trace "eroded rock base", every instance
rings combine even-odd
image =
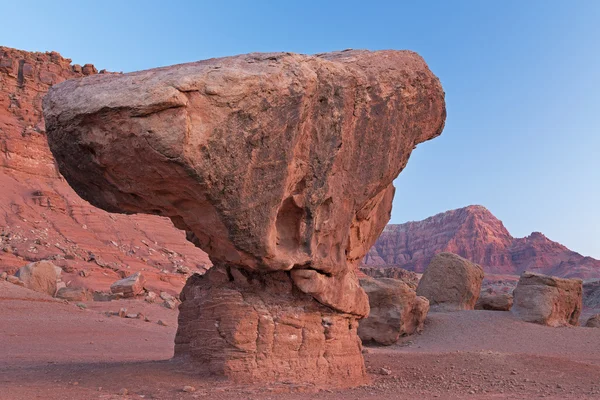
[[[182,292],[178,329],[175,341],[175,357],[185,357],[197,362],[211,373],[224,376],[239,382],[280,382],[325,383],[337,386],[354,386],[367,382],[361,342],[357,335],[358,320],[356,316],[335,312],[315,301],[312,297],[301,292],[294,286],[287,272],[260,274],[221,265],[214,267],[203,276],[193,275],[187,282]]]

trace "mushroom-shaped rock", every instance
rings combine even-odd
[[[417,288],[417,295],[424,296],[429,300],[432,311],[446,311],[473,310],[478,299],[484,275],[483,269],[478,265],[471,262],[453,253],[444,252],[434,256],[425,271],[421,279]]]
[[[522,320],[550,326],[578,325],[579,318],[582,310],[582,280],[559,278],[526,271],[522,274],[514,291],[514,303],[511,311]]]
[[[81,196],[106,211],[157,214],[169,217],[177,227],[186,231],[190,240],[209,254],[215,268],[204,277],[190,278],[184,291],[175,355],[192,355],[213,369],[240,380],[253,380],[257,374],[265,377],[306,380],[319,374],[303,375],[303,365],[312,365],[323,377],[357,383],[364,381],[364,367],[355,330],[356,320],[369,314],[368,300],[355,275],[356,268],[389,219],[394,189],[392,182],[406,164],[414,146],[441,133],[445,118],[444,94],[440,84],[419,55],[408,51],[348,51],[311,56],[286,53],[248,54],[120,75],[95,75],[54,85],[43,102],[49,143],[62,174]],[[255,334],[267,336],[274,346],[259,346],[255,336],[248,336],[248,346],[240,346],[237,340],[250,333],[242,322],[254,317],[252,325],[261,327],[262,318],[274,318],[265,330],[254,330]],[[300,326],[278,312],[311,322],[306,332],[319,331],[320,339],[289,340]],[[292,352],[302,361],[285,366],[291,370],[281,375],[277,368]],[[332,368],[332,357],[347,353],[344,369]],[[325,351],[327,340],[341,338],[337,345],[337,351]],[[242,303],[255,310],[252,317],[239,311]],[[224,303],[213,303],[217,296],[238,300]],[[226,350],[222,358],[212,357],[219,346]],[[254,296],[258,284],[264,292],[264,299]],[[205,304],[215,304],[216,309],[205,312]],[[206,347],[203,337],[216,341]],[[213,317],[213,324],[198,325]],[[228,276],[227,282],[215,278]]]

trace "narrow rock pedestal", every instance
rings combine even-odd
[[[366,382],[367,378],[362,355],[362,346],[357,334],[358,316],[336,312],[322,305],[296,288],[287,272],[277,272],[265,274],[252,273],[233,267],[215,266],[203,276],[195,275],[190,278],[182,291],[178,330],[176,336],[175,357],[188,358],[212,374],[227,376],[236,382],[281,381],[316,383],[347,382],[354,385]]]

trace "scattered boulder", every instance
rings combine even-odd
[[[600,328],[600,314],[595,314],[588,319],[585,325],[587,327]]]
[[[370,312],[368,317],[360,320],[358,331],[359,336],[363,342],[374,342],[384,345],[390,345],[396,342],[401,336],[410,335],[416,332],[420,333],[423,329],[424,323],[429,307],[429,301],[421,296],[417,296],[415,290],[403,281],[389,278],[374,279],[370,278],[360,279],[361,287],[365,290],[369,298]]]
[[[490,293],[482,291],[475,305],[475,309],[480,310],[505,311],[509,311],[513,304],[513,297],[512,293]]]
[[[136,272],[128,277],[115,282],[111,285],[110,289],[113,294],[121,294],[125,298],[131,298],[143,293],[145,280],[141,272]]]
[[[89,301],[92,297],[91,295],[86,289],[77,287],[63,287],[58,290],[55,297],[69,301]]]
[[[94,291],[92,294],[93,301],[104,302],[106,302],[119,299],[123,297],[121,293],[109,293],[101,291]]]
[[[110,212],[139,213],[168,216],[177,227],[186,231],[188,240],[208,252],[214,265],[205,278],[189,277],[181,297],[175,356],[201,361],[204,368],[239,381],[295,381],[319,383],[359,384],[367,380],[357,329],[359,319],[369,314],[369,300],[357,281],[356,268],[388,222],[394,192],[393,181],[404,167],[415,145],[440,135],[445,119],[444,93],[440,83],[417,53],[392,51],[348,51],[310,56],[287,53],[248,54],[126,74],[91,76],[54,85],[42,101],[48,141],[62,175],[84,199]]]
[[[526,271],[522,274],[514,291],[514,302],[511,312],[524,321],[551,326],[577,325],[582,309],[582,279],[567,279],[554,277]]]
[[[417,295],[422,296],[428,299],[432,310],[442,311],[473,310],[480,294],[481,286],[484,275],[483,269],[478,265],[471,262],[455,254],[446,252],[437,254],[433,258],[424,272],[417,288]]]
[[[3,271],[0,275],[0,280],[6,280],[8,276],[7,272]]]
[[[156,301],[157,297],[156,293],[151,291],[147,292],[145,297],[144,300],[149,303],[153,303]]]
[[[59,267],[48,261],[37,261],[20,268],[14,275],[23,281],[26,288],[39,292],[49,294],[50,296],[54,296],[58,289],[57,284],[60,280],[62,269]]]
[[[372,278],[391,278],[400,280],[406,283],[410,287],[416,291],[419,281],[419,276],[415,272],[411,271],[398,267],[392,266],[388,267],[368,266],[361,266],[359,271]]]
[[[592,279],[583,281],[583,303],[584,307],[591,308],[600,308],[600,279]]]

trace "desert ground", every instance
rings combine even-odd
[[[137,300],[122,300],[107,302],[85,302],[86,307],[66,302],[5,282],[0,282],[1,321],[0,332],[0,399],[20,400],[39,399],[241,399],[309,398],[328,399],[415,399],[457,399],[461,398],[488,399],[506,398],[513,399],[545,398],[558,399],[600,398],[600,329],[580,327],[553,328],[519,321],[508,312],[486,311],[462,311],[450,313],[429,313],[423,334],[404,337],[398,344],[387,347],[365,347],[365,359],[371,382],[367,385],[354,388],[317,387],[282,383],[269,385],[243,385],[215,379],[202,373],[202,367],[171,361],[178,311]],[[125,307],[131,313],[143,313],[150,321],[107,316],[105,312],[115,312]],[[195,391],[183,392],[185,386],[192,386]],[[157,324],[161,319],[167,326]]]

